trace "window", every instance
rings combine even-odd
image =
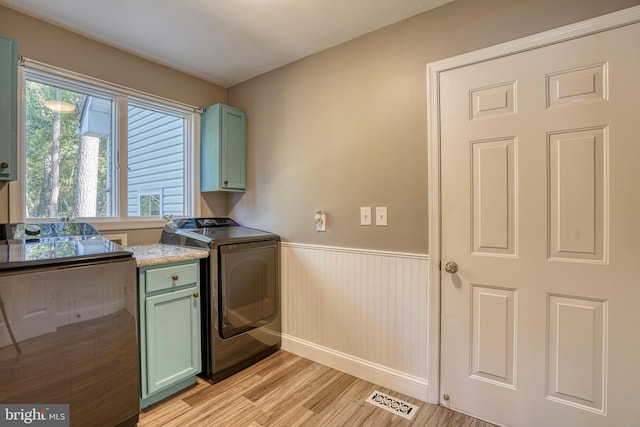
[[[138,215],[143,216],[158,216],[162,215],[162,198],[160,194],[156,193],[154,194],[140,194],[138,200]]]
[[[176,216],[184,215],[184,183],[185,179],[184,144],[186,128],[184,118],[157,109],[152,106],[144,106],[131,102],[128,107],[128,216],[161,216],[165,214],[170,214]],[[153,203],[160,203],[159,209],[143,209],[142,200],[150,200],[151,194],[156,198]]]
[[[102,98],[77,90],[64,89],[28,76],[25,86],[25,200],[25,218],[88,217],[113,217],[113,173],[109,173],[113,168],[113,144],[112,139],[114,98]]]
[[[62,217],[79,217],[94,221],[118,221],[160,217],[167,214],[175,216],[192,216],[194,211],[193,200],[194,177],[193,158],[197,111],[192,107],[150,96],[34,62],[28,61],[24,68],[24,95],[23,99],[24,135],[24,163],[23,220],[56,219]]]

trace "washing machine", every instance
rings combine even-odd
[[[230,218],[188,218],[169,221],[162,231],[161,243],[202,248],[210,250],[208,262],[201,264],[203,304],[202,321],[203,377],[212,382],[217,382],[253,364],[278,350],[281,344],[280,283],[280,237],[272,233],[242,226]]]

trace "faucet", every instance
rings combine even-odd
[[[175,232],[176,230],[176,225],[174,221],[173,220],[173,215],[171,214],[167,214],[169,215],[164,215],[163,217],[167,222],[164,227],[165,230]]]

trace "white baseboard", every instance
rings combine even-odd
[[[428,401],[429,389],[428,382],[423,379],[404,374],[358,358],[287,335],[282,334],[282,349],[297,355],[368,381],[375,384],[423,401]]]

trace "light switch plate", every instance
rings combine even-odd
[[[326,214],[322,214],[320,219],[316,224],[316,231],[319,232],[326,232]]]
[[[376,226],[387,226],[387,207],[376,207]]]
[[[326,214],[322,211],[318,210],[317,209],[315,213],[316,231],[319,232],[325,232],[326,230]]]
[[[361,207],[360,210],[360,225],[372,225],[372,221],[371,217],[372,213],[371,207]]]

